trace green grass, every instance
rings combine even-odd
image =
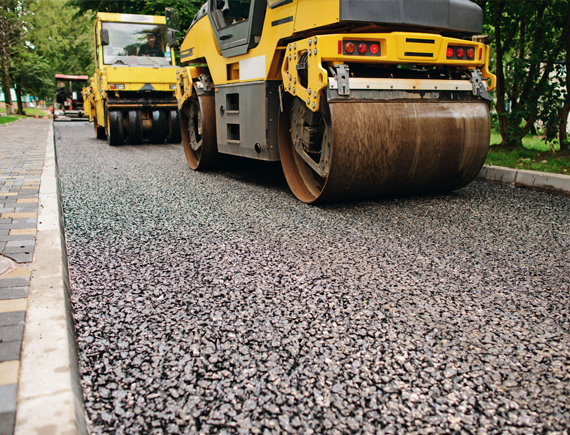
[[[17,120],[21,118],[25,118],[22,116],[0,116],[0,124],[8,124]]]
[[[501,135],[497,132],[493,131],[491,135],[491,147],[487,156],[485,163],[490,165],[529,170],[570,175],[570,150],[566,149],[561,150],[558,143],[554,144],[555,153],[553,153],[549,145],[544,142],[541,138],[534,136],[528,136],[523,139],[523,148],[518,148],[502,147],[498,145],[501,141]]]
[[[34,117],[37,113],[38,117],[42,117],[42,118],[47,115],[47,112],[43,110],[34,108],[24,108],[24,113],[29,117]],[[6,113],[6,109],[4,108],[0,108],[0,113]]]

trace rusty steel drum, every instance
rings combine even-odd
[[[191,169],[199,171],[213,169],[217,164],[219,157],[217,149],[215,107],[214,95],[198,95],[194,87],[194,92],[187,105],[180,112],[180,130],[183,147],[187,162]]]
[[[479,100],[467,101],[337,101],[323,102],[321,112],[324,122],[321,153],[314,158],[322,167],[320,175],[303,160],[293,144],[300,131],[299,104],[289,100],[290,111],[286,109],[280,114],[279,129],[279,143],[282,165],[288,184],[296,197],[306,203],[452,191],[465,186],[475,178],[484,163],[488,151],[490,138],[490,121],[488,103]]]

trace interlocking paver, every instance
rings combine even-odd
[[[16,364],[18,371],[23,334],[31,269],[36,239],[37,228],[38,196],[43,166],[50,121],[37,119],[28,119],[2,127],[0,145],[0,255],[12,259],[16,264],[15,269],[0,276],[0,435],[13,435],[14,429],[18,373],[8,386],[2,380],[7,367]]]
[[[15,299],[23,298],[28,296],[28,289],[27,285],[22,287],[14,287],[2,289],[0,289],[0,300]]]
[[[22,341],[20,339],[19,341],[5,342],[0,342],[0,362],[16,360],[19,360]]]
[[[0,343],[10,342],[15,341],[22,341],[23,335],[23,325],[14,325],[10,326],[0,327]]]
[[[7,361],[0,363],[0,386],[15,384],[18,382],[19,361]]]
[[[17,384],[10,384],[8,385],[0,386],[0,414],[14,412],[15,410],[15,402],[17,391]]]
[[[19,325],[23,325],[25,320],[25,311],[19,311],[21,312],[0,313],[0,327],[9,326]]]
[[[13,278],[0,278],[0,289],[5,289],[9,288],[18,287],[29,286],[29,282],[30,278],[28,277],[17,277]]]

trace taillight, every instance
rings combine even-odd
[[[342,42],[340,39],[338,42],[338,54],[342,54]]]
[[[453,50],[452,48],[448,48],[447,51],[447,53],[446,54],[448,58],[453,56]]]
[[[474,49],[472,48],[468,48],[466,54],[467,52],[467,57],[471,59],[474,57],[475,53]]]
[[[380,56],[380,41],[375,41],[343,40],[343,47],[344,49],[343,54],[347,55],[358,56]]]
[[[483,59],[482,58],[482,48],[480,48],[479,51],[479,60]]]
[[[456,52],[456,54],[458,58],[462,58],[464,55],[464,49],[462,48],[458,48]]]

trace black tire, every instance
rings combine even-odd
[[[126,143],[130,145],[136,145],[142,143],[143,136],[142,119],[142,115],[140,110],[130,110],[128,113],[127,132]]]
[[[98,125],[96,118],[94,120],[94,128],[97,139],[103,140],[107,139],[107,134],[106,136],[105,128]]]
[[[165,142],[166,135],[167,131],[166,124],[166,116],[164,111],[160,110],[153,110],[151,113],[152,125],[152,129],[150,133],[150,142],[153,144],[161,144]]]
[[[107,110],[107,122],[106,133],[108,144],[112,146],[122,145],[124,141],[123,114],[123,112],[119,110],[115,111],[111,111]]]
[[[178,110],[172,110],[167,112],[166,116],[167,126],[167,130],[166,141],[170,143],[180,143],[182,140],[180,126],[180,118]]]

